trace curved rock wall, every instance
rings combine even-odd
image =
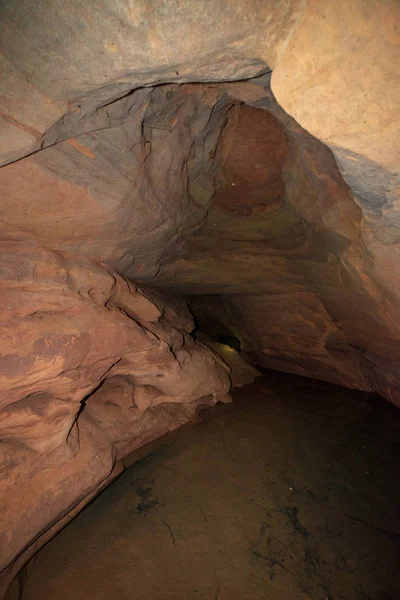
[[[221,85],[220,93],[229,95],[233,104],[221,135],[215,158],[217,165],[215,201],[200,230],[186,241],[187,254],[161,269],[156,284],[192,296],[192,309],[210,320],[215,316],[237,335],[255,362],[264,366],[318,378],[361,389],[378,392],[400,405],[399,369],[400,349],[400,316],[396,282],[396,245],[392,246],[393,256],[382,271],[382,280],[374,277],[377,255],[381,264],[388,252],[386,245],[374,256],[377,240],[365,235],[365,212],[357,197],[343,180],[330,150],[300,127],[277,103],[269,87],[269,76],[250,83]]]
[[[190,419],[199,404],[225,398],[229,385],[228,371],[218,356],[190,336],[193,324],[184,304],[169,295],[189,297],[194,312],[212,338],[219,326],[234,332],[251,360],[263,365],[378,392],[400,405],[399,369],[400,359],[399,174],[400,100],[398,71],[400,6],[397,1],[359,0],[327,3],[322,0],[282,0],[184,3],[180,2],[100,0],[94,9],[76,0],[25,0],[2,3],[0,25],[0,181],[2,234],[1,465],[3,579],[7,581],[25,560],[120,471],[122,457],[138,446]],[[133,280],[169,296],[168,300],[134,284]]]
[[[3,475],[0,484],[1,540],[1,569],[6,580],[54,531],[67,515],[72,518],[75,508],[85,503],[121,471],[123,458],[138,447],[189,421],[200,405],[213,405],[219,400],[226,401],[230,386],[228,368],[218,356],[190,335],[193,325],[191,317],[184,305],[145,294],[139,287],[123,279],[110,269],[82,261],[70,260],[59,254],[39,246],[33,239],[21,238],[21,233],[3,229],[0,260],[4,264],[1,301],[2,356],[0,360],[1,454]]]

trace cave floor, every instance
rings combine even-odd
[[[28,566],[21,600],[201,600],[309,600],[400,600],[400,527],[399,506],[400,412],[379,397],[284,374],[268,372],[254,384],[234,391],[234,403],[203,412],[198,423],[186,428],[147,457],[131,467],[35,556]]]

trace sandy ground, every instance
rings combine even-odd
[[[20,600],[310,600],[400,600],[400,522],[399,507],[400,411],[378,397],[270,371],[253,385],[234,391],[234,404],[219,406],[202,414],[200,422],[181,431],[176,438],[130,468],[35,556],[20,579],[25,581]]]

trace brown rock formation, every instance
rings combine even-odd
[[[3,477],[0,490],[2,522],[2,559],[7,566],[16,556],[24,560],[49,536],[48,527],[57,527],[57,522],[119,473],[122,466],[121,460],[136,448],[189,420],[199,405],[212,405],[227,398],[229,387],[228,369],[221,359],[189,334],[193,326],[189,313],[180,305],[149,296],[111,270],[84,262],[70,261],[59,254],[42,248],[34,241],[3,232],[2,260],[7,266],[3,283],[1,324],[2,328],[2,356],[0,361],[2,462]]]
[[[134,4],[102,0],[94,10],[78,2],[24,0],[2,6],[0,23],[1,199],[2,238],[1,389],[2,514],[0,570],[6,583],[29,556],[123,468],[122,459],[135,448],[191,419],[199,405],[225,399],[230,387],[226,363],[191,335],[194,325],[183,301],[188,300],[198,323],[216,350],[221,334],[234,333],[250,362],[380,393],[400,405],[400,355],[399,178],[399,4],[393,0],[325,3],[321,0],[177,4],[153,1]]]

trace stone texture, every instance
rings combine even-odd
[[[219,89],[233,101],[215,156],[218,172],[216,179],[215,200],[200,230],[186,241],[186,255],[161,268],[155,285],[192,296],[192,309],[196,315],[203,313],[202,326],[209,335],[213,335],[213,317],[238,337],[255,363],[370,391],[377,391],[396,403],[400,403],[397,375],[400,350],[398,341],[400,317],[399,306],[390,292],[379,285],[366,267],[372,258],[363,233],[363,213],[353,194],[341,177],[331,152],[322,144],[306,132],[278,106],[269,87],[267,76],[251,84],[227,84]]]
[[[215,166],[209,157],[214,153],[229,103],[223,100],[214,108],[220,96],[217,90],[185,86],[164,86],[136,92],[97,115],[96,130],[56,144],[23,160],[5,166],[0,172],[0,180],[4,194],[2,214],[7,222],[28,231],[47,245],[61,252],[84,256],[95,261],[105,261],[128,275],[140,273],[143,278],[151,279],[157,272],[161,262],[166,262],[177,250],[183,236],[187,236],[200,225],[212,201]]]
[[[10,88],[8,78],[4,78],[1,88],[4,144],[1,160],[9,162],[41,147],[46,129],[52,124],[54,110],[64,114],[67,107],[82,114],[104,106],[138,87],[172,81],[208,81],[233,80],[254,76],[267,68],[266,55],[273,61],[290,36],[302,4],[299,0],[255,0],[245,5],[239,0],[227,4],[220,0],[211,4],[200,1],[190,5],[184,2],[167,3],[156,0],[134,2],[103,0],[97,3],[95,11],[78,0],[73,0],[67,5],[61,0],[40,0],[33,5],[29,0],[16,3],[10,1],[1,7],[0,48],[13,80]],[[36,97],[28,100],[31,90]],[[263,22],[269,27],[266,33]]]
[[[190,420],[200,405],[213,405],[219,400],[225,401],[230,387],[228,368],[218,356],[190,335],[194,323],[183,304],[167,303],[157,296],[148,296],[137,286],[124,280],[111,270],[83,262],[71,261],[54,252],[41,248],[34,240],[24,239],[12,232],[2,231],[1,264],[8,266],[3,275],[1,304],[2,355],[0,363],[1,457],[2,477],[0,487],[2,526],[1,560],[3,569],[17,556],[21,562],[36,549],[49,529],[77,505],[88,501],[95,491],[120,472],[122,459],[136,448]]]
[[[24,0],[2,4],[0,24],[0,133],[1,247],[1,380],[2,522],[2,581],[9,581],[25,560],[121,471],[123,457],[140,445],[192,419],[198,405],[228,398],[229,378],[225,362],[190,335],[194,325],[183,300],[187,300],[210,345],[222,354],[220,335],[235,333],[249,362],[380,393],[400,405],[399,148],[399,4],[395,0],[328,3],[318,0],[177,3],[100,1],[94,11],[77,1]]]

